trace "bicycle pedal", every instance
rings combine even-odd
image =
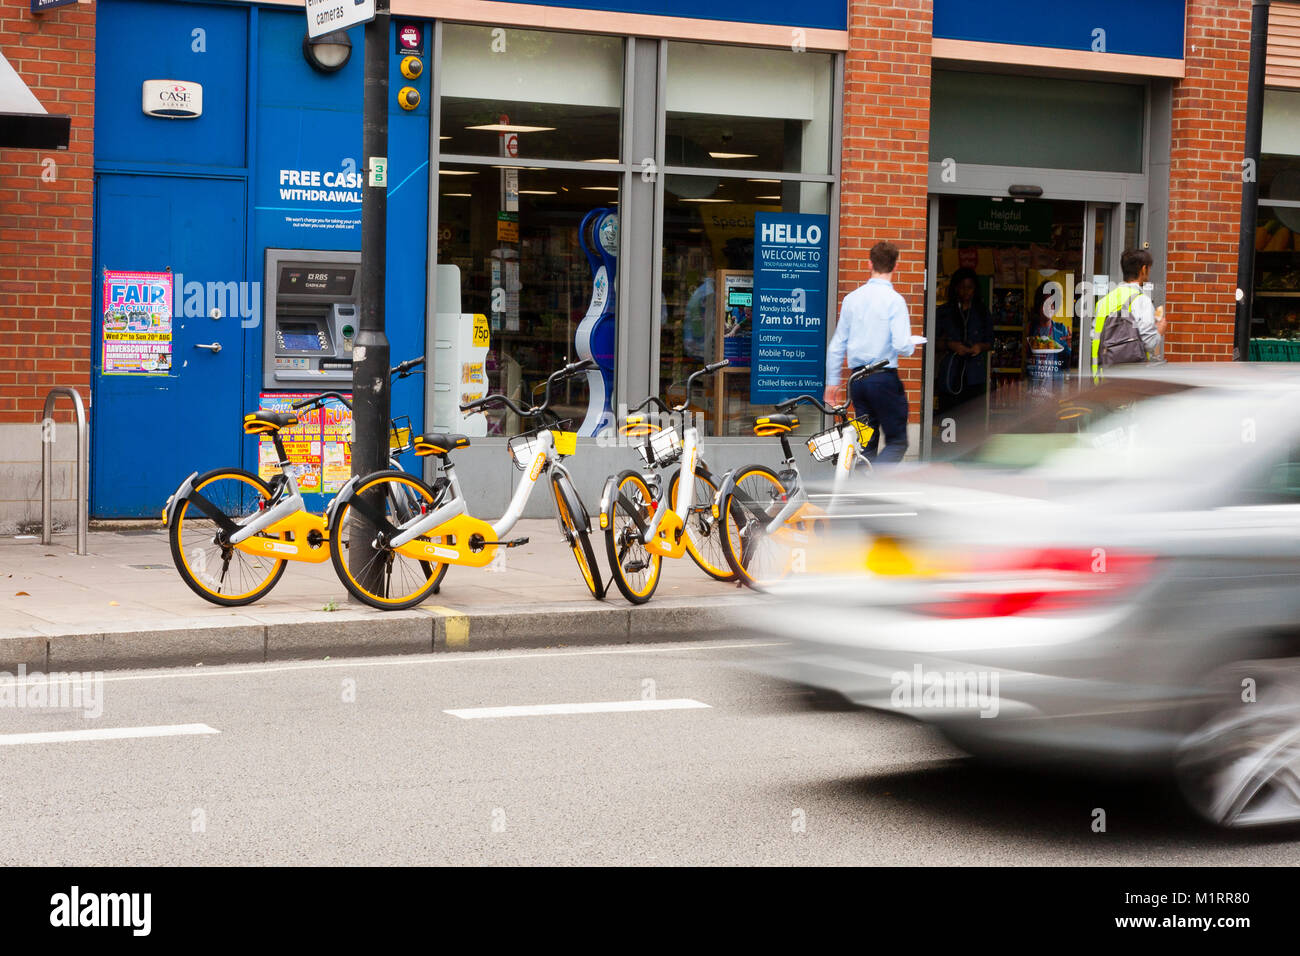
[[[637,560],[627,563],[624,567],[624,571],[628,573],[637,573],[645,569],[649,566],[646,562]]]
[[[505,548],[515,548],[529,543],[529,537],[523,537],[509,541],[500,542]]]

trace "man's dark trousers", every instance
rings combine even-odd
[[[869,461],[883,463],[896,463],[902,460],[908,447],[907,430],[909,408],[905,390],[896,369],[888,368],[856,380],[851,387],[851,395],[857,418],[864,418],[876,429],[864,450]],[[882,429],[887,440],[885,447],[876,454]]]

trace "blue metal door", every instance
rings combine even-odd
[[[245,184],[242,180],[158,175],[100,174],[96,183],[95,346],[93,380],[90,510],[95,517],[157,517],[166,498],[189,472],[240,463],[245,331],[241,323],[240,304],[261,292],[246,284]],[[173,272],[172,366],[166,374],[103,374],[102,330],[104,269],[145,272]]]

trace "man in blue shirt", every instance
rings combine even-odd
[[[899,253],[894,243],[881,241],[871,247],[872,278],[864,285],[848,294],[843,301],[840,319],[828,349],[825,400],[828,405],[840,404],[845,390],[839,385],[846,357],[849,368],[886,361],[890,367],[853,382],[852,397],[856,415],[867,420],[876,430],[864,450],[869,460],[890,464],[901,461],[908,447],[907,428],[909,408],[905,390],[897,372],[897,358],[913,354],[914,349],[907,308],[902,296],[893,289],[892,281]],[[877,446],[882,429],[885,436],[885,446],[877,453]]]

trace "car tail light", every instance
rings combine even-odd
[[[1098,548],[1094,549],[1042,549],[999,552],[972,556],[966,564],[970,571],[946,577],[941,586],[947,598],[920,606],[918,612],[933,616],[953,618],[1006,617],[1025,614],[1046,614],[1079,610],[1123,596],[1149,578],[1155,559],[1152,555]]]

